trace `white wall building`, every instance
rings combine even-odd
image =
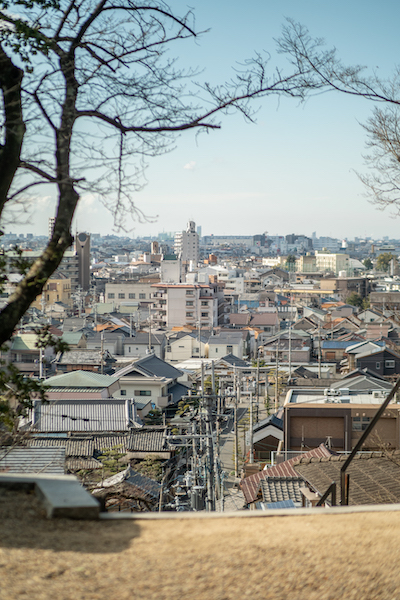
[[[179,232],[175,234],[174,251],[180,257],[183,262],[188,262],[193,261],[196,266],[199,260],[199,237],[196,231],[194,221],[189,221],[187,227],[186,231]]]
[[[211,285],[197,283],[191,284],[160,284],[152,284],[153,296],[153,308],[154,320],[158,326],[170,328],[191,325],[197,328],[200,324],[200,328],[210,328],[218,325],[218,294]]]

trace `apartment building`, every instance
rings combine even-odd
[[[189,221],[187,227],[186,231],[179,232],[175,234],[174,247],[175,254],[180,257],[183,262],[193,261],[196,266],[199,260],[199,237],[196,231],[194,221]]]
[[[52,305],[57,302],[61,302],[69,307],[72,307],[71,288],[71,279],[64,276],[59,272],[57,271],[54,277],[50,278],[45,285],[43,289],[43,293],[38,295],[31,306],[43,311],[46,306]]]
[[[152,285],[153,295],[153,302],[152,306],[154,315],[153,320],[161,327],[165,327],[169,328],[190,325],[194,327],[211,328],[218,325],[219,313],[219,305],[223,305],[223,293],[218,291],[218,287],[214,284],[203,284],[199,283],[189,284],[167,284],[161,283]]]
[[[318,271],[329,272],[334,272],[337,276],[341,272],[348,274],[350,266],[349,261],[349,254],[342,254],[323,252],[316,252],[315,255],[316,262],[316,266]]]
[[[117,309],[122,305],[128,305],[130,304],[135,305],[140,302],[150,302],[152,295],[152,282],[155,280],[149,281],[140,280],[138,281],[123,281],[111,283],[106,283],[105,288],[105,303],[114,303],[114,307]]]

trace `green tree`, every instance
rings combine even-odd
[[[18,322],[60,263],[65,251],[72,243],[71,224],[81,193],[88,191],[104,201],[112,213],[117,226],[123,226],[128,215],[141,215],[132,195],[143,185],[146,158],[167,151],[179,133],[189,130],[208,131],[219,128],[218,116],[238,109],[250,122],[255,117],[248,103],[255,98],[271,95],[284,95],[302,100],[315,85],[295,66],[286,74],[277,69],[267,75],[269,56],[265,59],[259,54],[237,69],[235,77],[225,84],[215,87],[194,81],[198,73],[180,70],[176,61],[170,58],[169,51],[175,47],[177,53],[184,51],[180,46],[187,40],[198,38],[192,10],[180,17],[161,0],[145,0],[139,5],[131,1],[93,0],[18,0],[9,10],[9,0],[0,0],[0,117],[2,129],[0,144],[0,224],[4,222],[4,210],[16,210],[30,193],[47,188],[46,194],[57,198],[53,234],[41,256],[35,261],[0,314],[0,344],[9,339]]]
[[[373,268],[373,264],[370,258],[366,258],[363,262],[364,265],[367,270],[371,270]]]
[[[387,272],[389,268],[389,262],[396,257],[393,254],[386,252],[379,255],[376,262],[376,266],[377,270]]]
[[[133,465],[134,470],[156,481],[161,482],[162,476],[162,462],[161,458],[157,456],[155,457],[147,455],[144,460]]]
[[[295,269],[296,259],[295,255],[291,254],[290,253],[287,257],[285,265],[286,265],[286,269],[289,271],[294,271]]]
[[[357,307],[361,308],[363,304],[363,300],[361,296],[355,292],[352,292],[346,299],[346,303],[351,305]]]

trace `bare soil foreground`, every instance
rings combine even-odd
[[[45,519],[35,496],[0,491],[0,600],[24,599],[123,600],[177,600],[189,598],[206,600],[257,599],[291,600],[354,599],[400,599],[400,512],[370,513],[357,514],[237,519],[89,522]]]

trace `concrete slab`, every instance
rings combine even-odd
[[[43,503],[49,518],[94,519],[99,519],[100,506],[97,500],[86,491],[75,476],[69,475],[17,474],[12,474],[0,474],[0,487],[16,490],[34,490]]]

